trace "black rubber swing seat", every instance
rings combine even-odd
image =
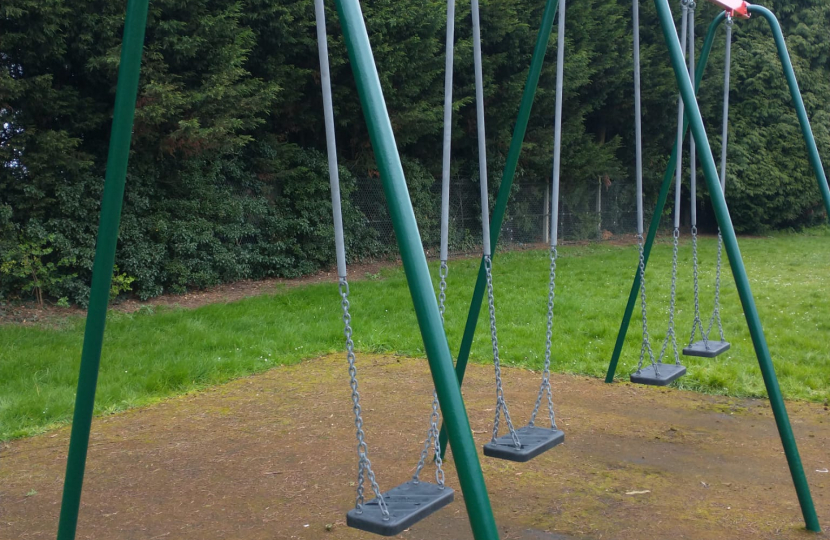
[[[426,482],[417,482],[409,481],[382,494],[389,512],[389,518],[385,520],[377,500],[373,499],[364,504],[361,511],[353,509],[347,513],[347,526],[383,536],[394,536],[447,505],[454,501],[454,491],[448,487]]]
[[[505,435],[484,445],[483,450],[485,456],[519,462],[526,462],[546,451],[564,442],[565,435],[563,431],[555,429],[525,426],[515,431],[521,444],[520,448],[516,447],[510,434]]]
[[[685,348],[682,351],[683,355],[701,357],[712,358],[717,356],[730,349],[730,343],[725,341],[700,340]]]
[[[657,370],[655,370],[655,366],[651,365],[631,374],[630,379],[632,383],[657,386],[665,386],[682,376],[686,374],[686,367],[675,364],[662,364],[657,364]]]

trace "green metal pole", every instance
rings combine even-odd
[[[495,206],[491,217],[490,236],[493,255],[494,256],[525,135],[554,20],[558,6],[558,0],[546,0],[546,3],[518,113]],[[483,299],[486,283],[484,263],[482,259],[456,364],[456,374],[459,384],[462,384]],[[442,455],[446,454],[447,432],[445,426],[441,426],[440,441]]]
[[[749,5],[749,12],[759,14],[767,20],[772,32],[782,66],[794,104],[801,129],[807,148],[810,163],[814,171],[822,197],[828,220],[830,220],[830,190],[806,111],[780,25],[774,14],[767,8],[757,5]]]
[[[475,540],[495,540],[499,538],[469,422],[458,382],[454,373],[451,354],[441,320],[428,267],[387,110],[366,29],[358,0],[336,0],[344,37],[388,204],[415,310],[438,397],[454,451],[457,470]]]
[[[96,250],[93,266],[92,280],[76,398],[57,536],[58,540],[71,540],[75,539],[95,397],[120,219],[130,147],[148,7],[148,0],[129,0],[127,6],[111,133]]]
[[[667,197],[674,175],[677,159],[677,147],[675,142],[663,179],[656,206],[651,222],[643,250],[644,268],[647,266],[651,250],[658,228]],[[641,276],[637,265],[628,301],[620,327],[612,356],[607,372],[605,383],[613,382],[618,363],[630,323],[640,287]],[[721,12],[710,25],[703,45],[696,70],[695,93],[699,90],[700,83],[708,61],[717,28],[725,18],[725,13]],[[683,136],[688,131],[688,119],[684,116]]]
[[[764,334],[723,192],[720,188],[718,173],[705,130],[693,87],[687,71],[669,6],[667,0],[654,0],[662,31],[669,50],[671,61],[685,107],[710,195],[744,312],[784,449],[807,529],[820,533],[820,527],[806,478]]]

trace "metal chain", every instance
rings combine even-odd
[[[363,428],[362,410],[360,404],[360,395],[358,391],[357,372],[355,364],[354,344],[352,337],[351,318],[349,310],[350,304],[348,299],[349,293],[349,286],[345,277],[340,277],[339,288],[343,313],[344,333],[346,340],[347,358],[349,366],[350,386],[352,391],[353,411],[355,415],[355,421],[358,458],[358,473],[357,490],[355,507],[358,512],[362,513],[364,501],[364,477],[368,477],[372,489],[374,493],[384,520],[389,520],[389,511],[375,478],[368,455],[368,449]]]
[[[444,317],[447,285],[446,280],[448,273],[448,268],[447,261],[441,261],[439,269],[439,292],[438,299],[439,311],[442,322],[442,325],[444,322]]]
[[[675,361],[676,365],[680,365],[680,362],[676,337],[675,324],[674,318],[676,307],[676,285],[677,279],[678,257],[679,229],[675,229],[673,233],[673,264],[670,295],[670,302],[669,325],[671,332],[672,345],[674,353]],[[658,363],[662,362],[662,354]],[[695,2],[690,2],[691,6]]]
[[[439,403],[437,392],[433,389],[433,395],[432,410],[430,418],[430,425],[428,429],[419,461],[412,479],[414,483],[420,482],[419,475],[425,465],[431,447],[433,448],[436,467],[435,475],[437,484],[443,489],[444,487],[444,478],[443,463],[441,457],[440,442],[438,425],[440,420]],[[447,261],[442,260],[439,269],[439,293],[438,298],[439,312],[443,326],[444,321],[444,317],[446,294],[446,278],[448,274],[448,268]]]
[[[659,374],[658,366],[662,364],[670,339],[672,346],[676,365],[680,365],[680,362],[676,337],[674,315],[675,315],[676,295],[676,287],[678,260],[679,229],[674,227],[673,234],[673,254],[670,299],[668,329],[655,365],[655,373]]]
[[[545,357],[542,379],[534,408],[529,421],[529,426],[534,426],[536,417],[543,398],[543,394],[547,393],[549,419],[552,429],[557,429],[555,422],[555,417],[550,379],[550,370],[553,317],[555,294],[556,263],[558,255],[556,246],[552,246],[550,252],[550,272],[548,302]]]
[[[492,264],[490,256],[484,255],[484,261],[488,298],[491,338],[494,362],[496,385],[496,391],[497,399],[492,438],[493,443],[498,437],[500,421],[500,414],[503,409],[505,419],[514,444],[516,448],[521,448],[521,443],[512,423],[504,396],[503,389],[500,366],[499,350],[496,325],[493,287],[492,278]]]
[[[435,478],[439,487],[444,488],[444,478],[443,463],[441,455],[438,424],[440,420],[439,403],[436,390],[433,394],[432,410],[430,418],[430,424],[418,464],[412,479],[415,484],[420,481],[419,476],[426,462],[431,447],[434,452],[434,459],[436,466]]]
[[[657,367],[655,361],[655,357],[651,345],[648,327],[647,316],[645,270],[643,235],[639,233],[637,236],[639,255],[640,290],[641,302],[642,326],[642,342],[637,371],[638,374],[642,368],[646,351],[648,354],[651,362],[657,373]]]
[[[689,342],[689,347],[693,344],[695,340],[696,331],[699,329],[702,338],[704,342],[704,346],[708,349],[708,342],[706,333],[704,333],[703,324],[700,317],[699,296],[699,274],[698,261],[697,238],[697,227],[691,227],[692,244],[693,264],[694,301],[694,319]]]
[[[722,261],[723,238],[719,229],[718,236],[718,243],[716,269],[715,290],[713,312],[708,325],[705,335],[705,339],[708,339],[713,327],[714,322],[717,321],[721,341],[725,341],[725,340],[720,311],[720,288]]]
[[[435,474],[436,482],[440,488],[444,489],[444,481],[445,477],[443,467],[443,462],[441,456],[440,437],[438,424],[440,419],[439,404],[436,391],[434,393],[434,398],[432,408],[431,425],[433,444],[434,459],[436,466],[436,470]]]
[[[436,391],[434,389],[431,420],[431,427],[434,446],[434,461],[436,465],[436,482],[443,490],[444,484],[444,475],[438,424],[440,419],[440,414],[439,403]],[[447,261],[443,260],[440,264],[439,269],[439,312],[443,327],[445,321],[444,319],[446,295],[447,284],[446,279],[448,275],[448,268]]]

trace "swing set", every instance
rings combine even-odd
[[[478,0],[471,0],[482,221],[482,259],[456,365],[452,359],[443,325],[448,273],[448,223],[455,4],[448,0],[447,17],[439,290],[435,295],[361,10],[359,0],[334,0],[383,185],[435,387],[425,441],[412,479],[383,493],[375,477],[364,432],[353,340],[326,34],[324,0],[315,0],[315,9],[335,237],[337,272],[356,434],[358,459],[355,507],[347,513],[347,525],[385,536],[395,535],[452,502],[455,492],[444,483],[443,458],[448,443],[452,446],[461,489],[475,540],[497,540],[499,536],[460,389],[485,292],[487,296],[496,390],[496,406],[491,440],[483,448],[484,456],[523,463],[564,442],[564,434],[556,425],[550,377],[557,255],[565,17],[565,0],[546,0],[545,6],[493,214],[489,214],[482,74],[481,35]],[[767,9],[738,0],[709,0],[724,9],[709,27],[696,67],[694,57],[694,1],[682,0],[681,45],[667,0],[654,0],[679,89],[677,140],[665,173],[648,233],[644,240],[643,212],[638,0],[633,0],[635,121],[638,265],[605,382],[612,383],[635,304],[640,297],[643,331],[639,362],[631,382],[665,386],[687,371],[680,363],[674,324],[680,215],[681,155],[684,135],[691,128],[691,226],[696,317],[684,355],[714,357],[728,349],[720,319],[719,300],[722,251],[726,249],[808,531],[821,531],[724,198],[731,34],[733,19],[761,15],[770,25],[827,212],[830,216],[830,193],[781,31],[775,16]],[[539,391],[528,424],[516,430],[509,413],[501,377],[493,276],[493,251],[496,246],[557,8],[559,13],[550,234],[550,269],[544,365]],[[148,0],[128,0],[128,4],[91,290],[57,539],[75,538],[127,165],[147,13]],[[673,178],[675,182],[672,281],[667,334],[657,356],[652,349],[648,329],[645,276],[647,263]],[[719,227],[714,308],[705,332],[700,318],[695,201],[697,158],[700,162]],[[695,96],[719,25],[726,21],[726,56],[720,173],[716,169]],[[435,469],[435,484],[419,479],[431,454]],[[535,425],[543,401],[547,402],[549,428]],[[675,363],[663,363],[670,345]],[[509,433],[499,436],[502,414]],[[709,339],[716,322],[720,339]],[[366,482],[375,497],[366,501]]]

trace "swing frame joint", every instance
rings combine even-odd
[[[726,13],[728,17],[738,17],[744,19],[748,19],[752,16],[749,11],[750,3],[743,0],[708,0],[713,4],[723,9]]]

